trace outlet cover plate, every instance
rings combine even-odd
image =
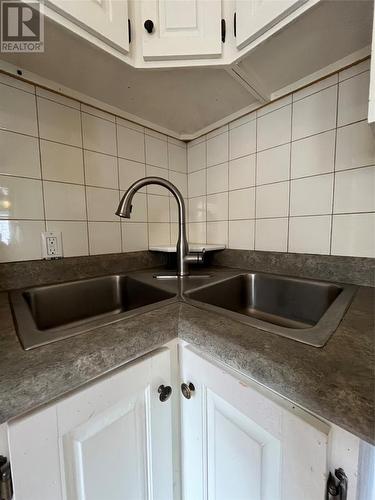
[[[62,233],[57,231],[47,231],[41,233],[42,253],[43,258],[48,260],[53,259],[63,258],[62,245]]]

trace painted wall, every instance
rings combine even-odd
[[[190,228],[190,241],[227,244],[230,248],[340,255],[375,257],[375,136],[367,122],[369,79],[369,61],[365,61],[260,109],[188,144],[188,185]]]
[[[41,232],[47,230],[61,231],[64,255],[72,256],[144,250],[153,244],[169,244],[176,233],[176,204],[164,188],[151,187],[136,195],[132,217],[129,222],[114,215],[122,192],[135,180],[146,175],[154,175],[171,179],[187,197],[186,144],[109,114],[10,77],[0,74],[0,262],[35,259],[41,258]]]

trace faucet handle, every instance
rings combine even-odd
[[[185,261],[191,263],[203,263],[204,261],[204,256],[206,251],[204,247],[201,252],[188,252],[190,253],[185,256]]]

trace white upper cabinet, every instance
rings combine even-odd
[[[264,33],[277,23],[286,17],[301,5],[308,0],[236,0],[236,39],[237,47],[241,49]]]
[[[141,5],[141,13],[143,36],[143,56],[145,60],[192,59],[219,57],[222,53],[221,30],[221,0],[142,0]],[[145,21],[149,27],[149,33],[144,25]]]
[[[102,40],[111,46],[124,53],[129,51],[128,5],[127,0],[47,0],[46,5],[85,30]]]

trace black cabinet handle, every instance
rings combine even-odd
[[[144,23],[144,27],[149,34],[153,33],[154,25],[153,21],[148,19]]]
[[[163,402],[167,401],[170,397],[172,392],[172,388],[169,386],[160,385],[158,388],[159,398],[160,401]]]

